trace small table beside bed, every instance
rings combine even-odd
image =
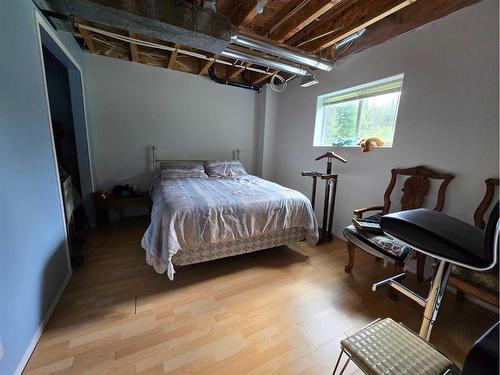
[[[313,245],[318,241],[318,227],[310,201],[302,194],[296,191],[248,174],[239,160],[225,161],[182,161],[154,160],[155,174],[150,193],[153,204],[150,224],[143,237],[141,244],[146,253],[146,261],[158,273],[166,273],[171,281],[174,277],[174,266],[183,266],[285,245],[304,240]]]

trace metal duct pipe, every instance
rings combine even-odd
[[[317,69],[327,71],[331,71],[336,63],[329,60],[314,56],[308,55],[293,51],[268,43],[238,34],[231,37],[231,43],[274,55],[278,57]]]
[[[236,60],[241,60],[252,63],[277,69],[278,70],[301,76],[311,74],[306,68],[298,67],[284,63],[266,58],[238,51],[225,49],[227,50],[222,51],[220,55],[229,58]]]
[[[216,76],[214,66],[212,65],[209,69],[208,71],[210,79],[215,82],[219,84],[227,85],[246,89],[253,90],[258,92],[262,92],[262,88],[251,84],[246,83],[242,83],[228,80],[221,79]]]

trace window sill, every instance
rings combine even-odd
[[[327,148],[346,149],[361,149],[361,146],[357,145],[358,146],[341,146],[323,145],[313,145],[314,148]],[[387,145],[388,146],[383,145],[385,146],[377,146],[373,148],[376,149],[389,149],[393,148],[392,144],[391,146]]]

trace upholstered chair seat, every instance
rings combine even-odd
[[[397,262],[405,262],[412,249],[401,241],[384,233],[375,233],[357,229],[354,225],[348,225],[344,230],[344,236],[348,239],[353,242],[361,241],[365,245],[369,246],[373,250],[372,254],[377,256],[390,259]],[[365,221],[379,222],[382,215],[378,214],[364,218]]]
[[[494,267],[493,269],[486,271],[477,271],[458,266],[454,266],[451,272],[452,276],[474,287],[485,291],[493,295],[497,295],[499,290],[499,276],[498,267]]]

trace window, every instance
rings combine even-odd
[[[389,78],[324,95],[318,97],[315,131],[314,136],[314,146],[324,146],[347,147],[357,146],[360,139],[372,136],[379,136],[388,148],[392,146],[403,79],[403,73]]]

